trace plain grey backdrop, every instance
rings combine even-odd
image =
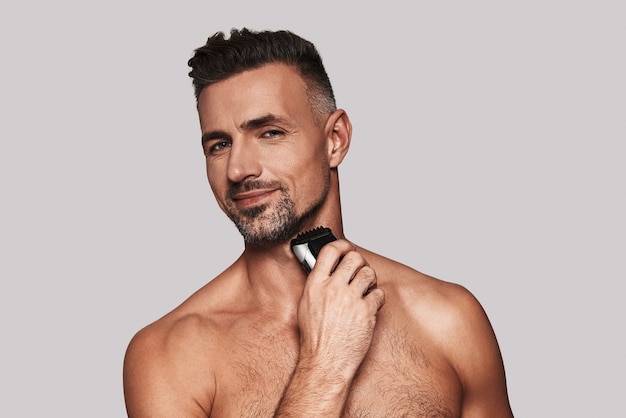
[[[347,110],[354,124],[353,146],[340,171],[346,235],[353,241],[439,278],[464,285],[480,299],[492,322],[504,357],[512,406],[517,417],[622,417],[625,365],[623,282],[626,278],[626,176],[624,143],[626,139],[626,9],[620,1],[430,2],[257,2],[37,1],[0,5],[0,194],[0,336],[1,417],[124,417],[121,366],[127,343],[136,331],[168,312],[230,264],[243,251],[240,236],[214,202],[205,177],[195,105],[186,62],[209,35],[236,27],[292,30],[317,44],[334,86],[339,106]]]

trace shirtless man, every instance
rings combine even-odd
[[[167,315],[138,332],[129,345],[124,363],[124,389],[129,418],[226,417],[512,417],[501,356],[492,328],[478,301],[464,287],[436,279],[353,244],[345,238],[342,225],[338,169],[349,148],[352,128],[345,110],[336,109],[331,86],[314,45],[289,32],[232,31],[229,38],[218,32],[189,61],[196,93],[208,179],[218,204],[243,234],[246,249],[232,265]],[[330,227],[338,239],[324,246],[311,273],[307,274],[292,253],[289,241],[299,233],[320,226]]]

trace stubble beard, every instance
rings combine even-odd
[[[226,205],[226,214],[233,222],[247,244],[258,245],[270,245],[287,241],[301,231],[303,223],[315,215],[326,199],[330,186],[330,175],[327,173],[324,185],[315,201],[300,215],[296,214],[295,204],[289,195],[287,187],[279,182],[264,182],[257,180],[233,186],[227,194]],[[281,192],[277,203],[267,204],[243,210],[237,208],[231,196],[242,190],[248,191],[259,188],[274,188]]]

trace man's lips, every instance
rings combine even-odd
[[[257,189],[255,190],[238,193],[232,196],[232,200],[234,201],[237,206],[243,207],[247,207],[260,204],[261,203],[270,197],[270,196],[276,189]]]

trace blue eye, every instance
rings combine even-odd
[[[226,148],[227,148],[231,146],[231,142],[226,140],[221,140],[214,143],[214,144],[209,147],[209,154],[214,154],[219,152]]]
[[[263,133],[262,137],[274,137],[279,136],[283,134],[283,132],[279,130],[272,129]]]

